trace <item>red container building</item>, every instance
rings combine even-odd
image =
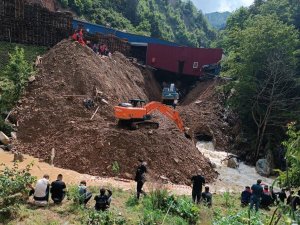
[[[202,48],[181,47],[156,44],[148,44],[146,60],[146,64],[157,69],[160,69],[180,74],[195,76],[201,76],[203,73],[203,65],[211,65],[218,64],[222,57],[223,51],[222,49]]]

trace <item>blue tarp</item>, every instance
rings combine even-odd
[[[145,43],[149,44],[150,43],[166,45],[171,46],[181,46],[179,44],[156,38],[149,37],[140,35],[132,34],[120,31],[100,25],[94,24],[87,22],[79,20],[73,19],[73,29],[77,29],[79,24],[83,25],[86,30],[91,34],[100,33],[107,35],[108,34],[112,34],[118,37],[123,39],[127,39],[129,43]]]

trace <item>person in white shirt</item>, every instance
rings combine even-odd
[[[46,174],[42,178],[37,181],[34,191],[34,195],[33,197],[35,201],[44,201],[48,202],[49,198],[49,187],[50,185],[49,180],[49,176],[50,175]]]

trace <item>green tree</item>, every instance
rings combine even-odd
[[[236,27],[226,33],[229,35],[227,45],[230,53],[225,63],[226,74],[234,78],[235,82],[230,83],[230,88],[233,88],[235,95],[230,99],[230,104],[237,110],[243,123],[243,129],[250,143],[254,158],[258,158],[260,153],[264,153],[265,147],[270,140],[274,144],[279,144],[281,140],[278,136],[284,132],[282,128],[288,119],[292,119],[298,117],[295,111],[299,98],[299,88],[296,84],[295,68],[296,62],[294,54],[298,44],[298,33],[293,26],[286,25],[274,15],[262,16],[259,15],[248,19],[245,23],[247,28],[243,29]],[[273,135],[273,140],[267,139],[265,134],[269,130]]]

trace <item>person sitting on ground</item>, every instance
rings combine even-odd
[[[300,191],[299,189],[297,195],[293,196],[292,200],[291,201],[291,206],[293,211],[296,211],[298,207],[299,205],[300,207]]]
[[[201,195],[203,199],[203,202],[209,207],[213,206],[212,205],[212,195],[209,191],[209,187],[207,186],[206,185],[205,190]]]
[[[249,186],[246,186],[245,189],[241,194],[241,202],[242,206],[246,206],[249,205],[252,192],[251,194],[251,190]]]
[[[195,176],[192,177],[191,180],[193,184],[192,189],[192,198],[193,202],[199,204],[201,199],[202,189],[202,187],[205,183],[205,178],[200,174],[202,174],[202,170],[200,169],[199,168]]]
[[[95,208],[95,210],[99,211],[103,211],[107,210],[110,206],[111,201],[112,191],[108,189],[101,188],[100,191],[100,195],[95,196],[94,200],[96,201]],[[108,194],[105,193],[107,190]]]
[[[50,190],[51,196],[52,199],[55,204],[60,204],[63,200],[65,197],[66,190],[66,186],[64,182],[62,181],[63,177],[62,173],[57,176],[57,180],[52,182]]]
[[[284,188],[283,187],[279,193],[278,192],[278,197],[281,202],[284,203],[286,198],[287,198],[287,196]]]
[[[268,209],[270,205],[271,205],[273,201],[267,185],[264,186],[263,194],[261,196],[261,200],[260,204],[262,208],[264,208]]]
[[[260,203],[261,197],[263,193],[263,189],[261,185],[262,180],[260,179],[258,179],[256,184],[254,184],[251,186],[252,194],[250,200],[250,210],[252,210],[255,204],[255,210],[258,211]]]
[[[86,206],[88,202],[91,198],[92,197],[92,193],[88,191],[87,186],[87,185],[86,181],[82,180],[84,181],[81,181],[78,187],[79,195],[79,204],[84,204],[82,205]]]
[[[48,204],[49,198],[49,185],[50,187],[49,180],[49,176],[50,175],[46,174],[42,177],[44,178],[39,179],[36,184],[35,189],[32,189],[30,193],[30,195],[33,194],[33,197],[35,201],[35,204],[43,206]]]
[[[291,190],[289,196],[287,198],[286,204],[289,205],[291,205],[292,200],[294,193],[295,192]]]

